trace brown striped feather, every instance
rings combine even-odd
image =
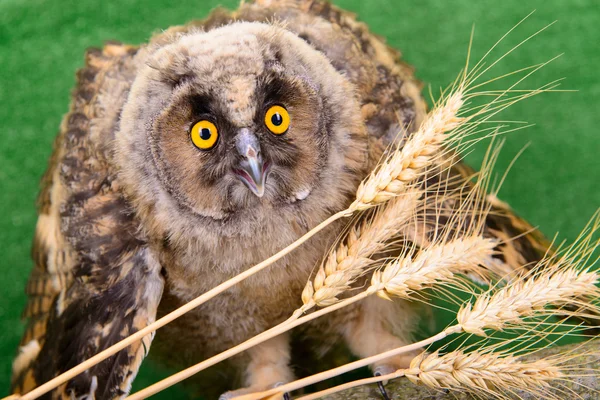
[[[113,98],[124,99],[131,81],[131,71],[136,48],[112,43],[101,49],[91,49],[86,55],[86,66],[79,71],[70,111],[63,120],[47,172],[43,177],[39,199],[39,215],[32,252],[34,267],[26,289],[29,299],[23,315],[28,321],[20,351],[13,365],[13,389],[15,393],[25,393],[143,327],[154,320],[163,285],[159,264],[147,248],[145,240],[137,234],[137,224],[126,201],[120,193],[107,155],[114,133],[121,103]],[[138,342],[58,388],[46,397],[51,398],[69,398],[93,393],[99,398],[117,398],[128,392],[132,381],[150,344],[151,338],[145,337],[144,344]]]

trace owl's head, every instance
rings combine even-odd
[[[132,197],[168,221],[183,215],[188,219],[200,218],[232,222],[241,218],[259,220],[269,213],[282,213],[288,208],[314,213],[319,207],[323,212],[316,217],[344,208],[348,193],[355,189],[366,161],[366,139],[358,102],[351,84],[331,66],[327,58],[294,34],[280,27],[258,23],[237,23],[206,32],[195,32],[179,36],[167,43],[148,48],[133,84],[122,114],[120,130],[117,135],[117,160]]]

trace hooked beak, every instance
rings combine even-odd
[[[260,150],[258,140],[255,135],[250,132],[247,128],[242,128],[236,139],[236,147],[241,157],[238,168],[234,168],[234,172],[237,176],[254,194],[260,198],[264,195],[265,185],[270,166],[263,159]]]

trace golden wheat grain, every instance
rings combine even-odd
[[[575,304],[585,307],[586,303],[576,299],[585,298],[597,298],[599,293],[596,284],[600,281],[597,273],[570,268],[556,271],[550,270],[528,279],[520,279],[492,294],[487,293],[479,297],[474,304],[469,303],[461,307],[457,315],[458,322],[464,331],[478,335],[485,336],[484,329],[502,330],[507,324],[517,323],[523,318],[543,310],[547,305],[560,306]],[[559,310],[547,310],[547,312],[556,312]],[[590,302],[589,307],[594,307]]]
[[[395,297],[408,298],[412,292],[418,291],[438,283],[450,281],[456,273],[465,274],[470,273],[483,274],[482,267],[490,263],[497,241],[479,236],[474,236],[455,239],[447,243],[434,244],[420,251],[414,258],[408,256],[397,259],[387,264],[383,270],[377,271],[373,274],[371,285],[378,289],[377,293],[381,298],[390,299],[390,295]]]
[[[355,211],[363,210],[387,201],[403,192],[409,184],[417,179],[425,168],[430,165],[447,137],[446,133],[453,131],[467,120],[457,115],[464,103],[462,90],[458,90],[449,96],[441,107],[436,108],[428,115],[417,132],[413,134],[402,148],[394,152],[364,181],[360,184],[356,194],[356,199],[348,209]]]
[[[336,296],[348,289],[357,278],[363,274],[368,266],[374,263],[372,257],[389,245],[388,241],[398,234],[412,217],[417,207],[421,194],[416,188],[412,188],[404,194],[393,199],[379,212],[372,218],[350,228],[349,232],[336,249],[332,250],[318,270],[313,281],[308,281],[302,294],[303,310],[306,311],[315,305],[322,306],[328,306],[338,301]]]
[[[558,367],[548,360],[543,359],[529,362],[524,362],[513,356],[502,356],[493,353],[477,351],[466,353],[459,351],[454,351],[441,356],[436,352],[429,354],[423,353],[413,359],[409,368],[403,371],[404,375],[412,382],[416,384],[420,383],[435,389],[465,389],[476,392],[495,392],[500,395],[504,392],[517,389],[533,391],[537,388],[547,388],[551,380],[560,379],[563,375]]]

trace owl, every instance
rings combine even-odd
[[[418,81],[397,53],[350,14],[321,0],[258,0],[244,3],[235,11],[215,10],[207,19],[168,29],[140,47],[114,43],[88,51],[75,88],[69,113],[64,117],[41,189],[33,250],[34,268],[27,286],[26,329],[13,368],[13,391],[24,393],[62,373],[288,245],[329,216],[348,207],[362,178],[366,177],[390,145],[400,143],[418,127],[427,112]],[[168,367],[180,368],[217,354],[285,320],[301,303],[300,294],[312,270],[335,242],[344,225],[336,222],[298,250],[165,327],[74,378],[53,391],[47,398],[123,398],[127,393],[146,354]],[[355,356],[366,357],[405,344],[416,317],[408,306],[370,298],[332,321],[326,336],[341,339]],[[215,393],[230,390],[224,398],[250,391],[263,390],[295,378],[292,360],[295,339],[284,333],[197,377],[198,382],[208,382]],[[539,260],[548,245],[531,226],[514,215],[506,205],[490,198],[494,210],[487,219],[487,234],[503,238],[520,236],[498,248],[497,257],[511,266]],[[406,365],[406,358],[398,357],[373,366],[374,373]],[[473,172],[460,163],[451,172],[468,177]]]

